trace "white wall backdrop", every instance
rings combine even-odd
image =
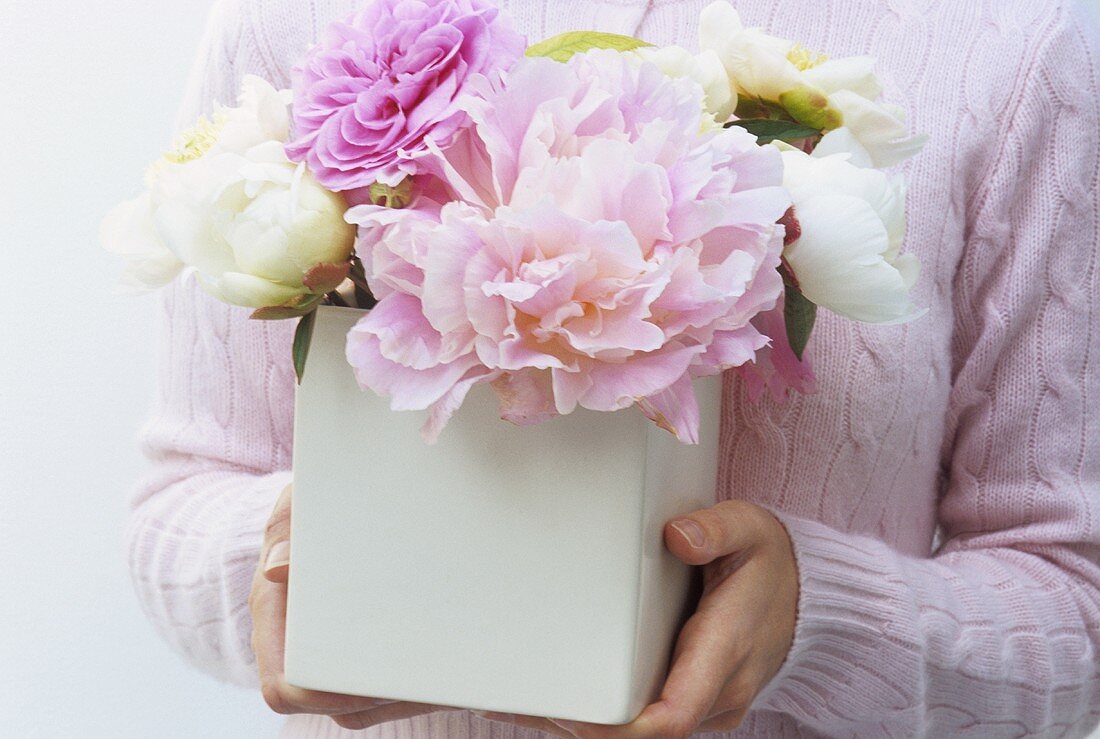
[[[252,693],[223,686],[184,665],[151,630],[133,597],[125,564],[122,536],[128,491],[144,465],[134,440],[152,392],[152,302],[109,294],[118,265],[97,249],[98,218],[115,202],[136,193],[143,169],[164,148],[211,0],[54,0],[42,3],[0,0],[0,47],[4,62],[0,77],[0,248],[2,277],[12,301],[0,321],[0,737],[273,737],[281,721]]]
[[[222,686],[185,666],[150,630],[131,592],[121,538],[129,488],[144,465],[134,441],[152,391],[151,302],[115,297],[108,292],[118,266],[98,250],[95,234],[99,218],[111,205],[136,191],[142,169],[164,146],[210,0],[50,0],[0,0],[0,152],[0,278],[3,312],[0,318],[0,737],[273,737],[279,724],[254,694]],[[1100,0],[1084,0],[1099,11]]]

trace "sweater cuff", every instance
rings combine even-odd
[[[888,711],[909,709],[909,685],[894,685],[885,675],[920,675],[917,657],[922,651],[912,634],[902,634],[895,614],[914,597],[900,575],[896,554],[884,543],[873,538],[842,533],[823,524],[767,508],[785,526],[792,543],[799,574],[798,612],[792,645],[780,670],[758,695],[753,707],[782,713],[821,729],[848,730]]]

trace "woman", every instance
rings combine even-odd
[[[818,394],[750,405],[737,378],[726,378],[718,506],[669,523],[665,543],[682,560],[707,567],[707,592],[683,633],[663,696],[628,727],[598,727],[307,692],[287,687],[281,676],[294,375],[288,361],[291,325],[246,321],[246,313],[206,298],[191,284],[177,285],[165,303],[168,330],[160,402],[144,438],[157,468],[134,501],[130,563],[147,612],[167,638],[196,664],[223,679],[261,687],[273,709],[290,714],[287,736],[337,736],[345,728],[369,728],[365,736],[440,737],[492,736],[681,737],[696,731],[735,731],[737,736],[1043,736],[1088,734],[1100,715],[1100,109],[1097,38],[1071,0],[932,2],[923,0],[739,0],[745,22],[837,55],[872,53],[889,83],[887,98],[911,112],[913,130],[931,133],[931,145],[908,165],[910,230],[907,246],[925,265],[916,297],[931,312],[905,328],[872,327],[823,316],[814,341]],[[244,73],[289,85],[289,70],[326,26],[363,0],[240,0],[217,6],[193,80],[184,121],[231,97]],[[569,29],[592,28],[693,47],[703,0],[505,0],[502,4],[532,41]]]

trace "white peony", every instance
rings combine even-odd
[[[847,154],[809,155],[795,148],[782,146],[785,171],[784,183],[790,192],[801,231],[800,237],[784,249],[784,257],[807,300],[854,320],[873,323],[904,323],[926,313],[912,305],[909,294],[922,268],[916,255],[900,253],[906,230],[904,180],[899,176],[891,177],[881,171],[853,166]]]
[[[192,272],[207,291],[225,302],[255,308],[294,305],[306,297],[334,289],[340,270],[330,270],[317,280],[317,265],[346,265],[352,250],[356,230],[342,219],[347,206],[342,197],[319,186],[303,164],[292,163],[283,152],[289,134],[290,91],[279,91],[257,76],[245,78],[238,108],[220,108],[209,122],[205,119],[179,139],[174,150],[152,166],[146,176],[147,193],[114,209],[104,220],[100,236],[107,249],[127,257],[130,263],[121,283],[124,288],[151,289],[167,284],[182,271]]]
[[[799,122],[827,132],[821,144],[829,152],[847,151],[853,155],[852,161],[860,166],[883,167],[892,166],[916,154],[926,142],[926,136],[909,137],[901,110],[897,107],[877,102],[883,89],[873,70],[875,61],[866,55],[833,60],[810,51],[791,41],[771,36],[756,28],[746,28],[735,9],[726,1],[719,0],[703,9],[700,26],[700,46],[704,53],[713,52],[721,61],[726,71],[734,100],[757,101],[778,105]]]
[[[731,89],[728,75],[721,61],[713,51],[704,51],[696,55],[679,46],[666,47],[642,47],[635,50],[636,54],[644,60],[653,63],[666,75],[673,78],[689,78],[696,82],[703,88],[705,95],[704,105],[707,111],[713,115],[718,122],[723,123],[731,117],[736,106],[736,98]]]

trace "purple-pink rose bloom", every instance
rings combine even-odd
[[[748,362],[769,340],[752,325],[753,317],[774,307],[783,287],[777,268],[783,245],[783,228],[775,223],[790,206],[779,151],[738,128],[720,129],[703,117],[703,88],[687,79],[668,79],[657,67],[611,51],[592,51],[561,64],[545,59],[524,59],[496,83],[486,82],[462,103],[473,121],[444,152],[434,147],[424,166],[450,194],[424,191],[412,209],[396,211],[367,204],[350,209],[347,219],[361,225],[358,249],[380,302],[348,335],[347,355],[361,386],[390,397],[392,409],[432,409],[424,435],[433,438],[476,383],[490,382],[501,402],[503,418],[528,424],[581,407],[611,412],[635,405],[687,444],[698,441],[699,411],[691,380]]]
[[[506,69],[523,55],[526,43],[494,5],[484,0],[372,0],[366,7],[328,29],[327,35],[295,72],[294,138],[286,149],[291,160],[306,162],[317,180],[332,190],[351,190],[379,182],[392,185],[417,172],[416,160],[425,153],[429,142],[444,148],[464,123],[467,115],[455,104],[477,77]]]

